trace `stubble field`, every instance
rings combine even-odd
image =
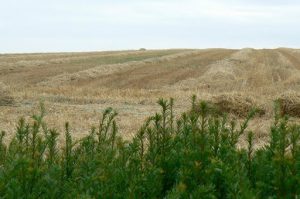
[[[44,102],[47,113],[46,120],[49,125],[63,131],[65,121],[70,121],[71,131],[75,138],[79,138],[88,133],[90,127],[98,125],[101,113],[106,107],[113,107],[118,113],[118,124],[123,137],[130,139],[146,118],[160,109],[155,102],[160,98],[175,98],[175,110],[178,115],[190,106],[191,97],[194,93],[200,99],[206,100],[214,104],[222,111],[229,112],[232,118],[242,119],[253,106],[258,107],[261,113],[250,123],[250,128],[254,130],[257,146],[264,143],[267,138],[267,132],[272,120],[273,100],[280,99],[283,105],[283,111],[291,116],[293,121],[298,121],[300,113],[300,49],[281,49],[243,49],[239,50],[227,49],[211,49],[197,50],[191,49],[99,52],[79,53],[14,54],[0,55],[0,130],[5,130],[8,134],[7,139],[11,138],[18,120],[22,116],[28,119],[34,113],[38,111],[40,101]]]

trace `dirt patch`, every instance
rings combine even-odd
[[[0,106],[6,106],[13,105],[14,103],[14,101],[13,96],[12,98],[8,85],[7,87],[4,83],[0,82]]]

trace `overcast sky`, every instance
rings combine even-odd
[[[294,0],[0,0],[0,53],[21,52],[89,51],[102,50],[134,49],[141,48],[155,49],[162,48],[209,48],[213,47],[236,48],[250,47],[259,48],[293,47],[300,48],[300,0]]]

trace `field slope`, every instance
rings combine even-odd
[[[43,100],[46,106],[48,123],[59,129],[63,128],[63,123],[57,123],[58,117],[70,122],[75,137],[80,137],[89,131],[86,124],[97,125],[100,113],[105,108],[109,106],[113,107],[119,112],[120,128],[124,136],[130,138],[132,133],[144,120],[148,116],[157,111],[156,100],[161,97],[167,98],[171,97],[175,98],[175,109],[177,114],[185,110],[189,103],[189,97],[194,93],[200,98],[210,101],[238,118],[243,117],[250,107],[255,106],[260,107],[261,111],[260,118],[252,126],[256,133],[257,137],[263,140],[265,131],[272,117],[272,101],[279,98],[285,103],[286,112],[292,115],[296,121],[300,113],[300,103],[298,94],[300,90],[300,50],[282,48],[278,49],[205,49],[201,50],[189,49],[103,52],[75,53],[21,54],[14,54],[0,55],[0,83],[5,87],[6,99],[11,99],[11,103],[0,103],[0,129],[13,130],[18,117],[30,115],[37,109],[39,101]]]

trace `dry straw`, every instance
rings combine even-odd
[[[190,51],[178,53],[170,55],[166,55],[161,57],[156,58],[149,58],[142,61],[130,61],[125,63],[111,64],[102,65],[98,66],[88,69],[73,73],[66,73],[55,76],[48,79],[40,83],[39,85],[46,86],[56,86],[69,83],[76,82],[83,80],[93,79],[98,78],[105,75],[110,75],[117,72],[119,73],[126,70],[138,68],[147,64],[161,63],[184,57],[189,55],[193,55],[199,53],[199,51],[195,50],[194,51]]]
[[[265,107],[255,100],[254,98],[247,96],[239,94],[223,94],[221,95],[213,96],[211,101],[216,107],[219,111],[229,113],[236,116],[241,117],[246,117],[250,111],[255,107],[258,113],[257,116],[262,116],[266,114],[266,110]]]
[[[283,93],[280,97],[279,95],[278,101],[280,105],[281,114],[284,115],[288,115],[294,117],[300,117],[300,94],[295,92],[285,92],[287,93]]]
[[[5,106],[12,105],[14,104],[14,100],[12,96],[11,95],[10,90],[9,92],[9,87],[4,84],[5,83],[0,82],[0,106]]]

